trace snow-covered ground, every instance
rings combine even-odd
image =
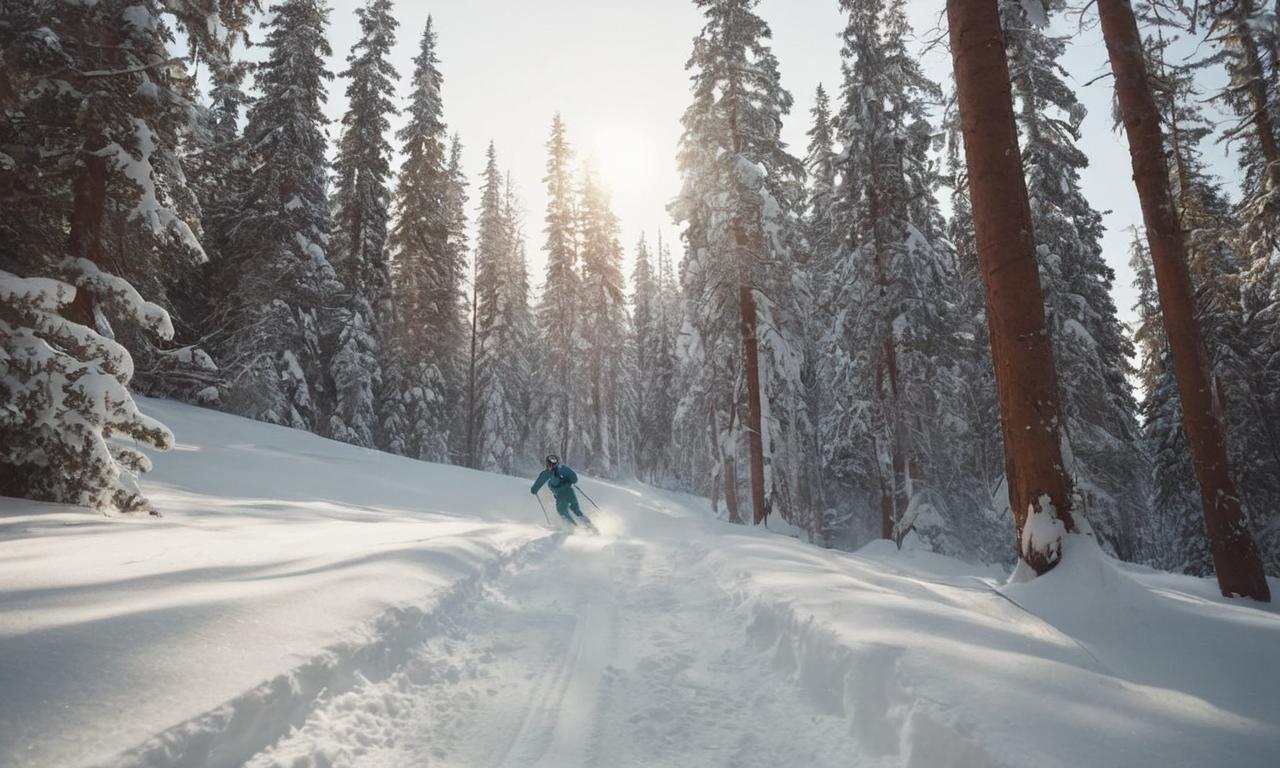
[[[175,429],[180,449],[158,457],[145,486],[165,517],[106,519],[80,511],[0,499],[0,766],[159,765],[344,766],[953,766],[1269,766],[1280,764],[1280,614],[1272,607],[1218,598],[1212,582],[1121,566],[1077,542],[1060,569],[1031,583],[1006,585],[1004,574],[926,553],[873,545],[854,555],[829,552],[766,531],[732,527],[709,518],[698,499],[583,479],[600,505],[601,536],[551,534],[522,480],[412,462],[173,403],[146,401],[143,408]]]

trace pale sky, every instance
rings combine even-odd
[[[473,219],[478,195],[474,183],[483,167],[485,147],[494,140],[502,167],[510,171],[524,199],[532,283],[540,286],[543,272],[544,147],[553,114],[560,110],[579,161],[592,159],[603,182],[612,190],[614,210],[621,219],[628,261],[642,230],[653,240],[658,230],[673,243],[675,258],[681,258],[676,229],[664,208],[680,187],[674,159],[681,114],[689,102],[689,81],[684,66],[702,19],[691,0],[436,0],[428,3],[400,1],[397,6],[400,27],[393,60],[401,75],[400,101],[403,105],[426,14],[434,16],[443,76],[444,115],[450,130],[459,132],[465,146],[465,169],[472,186],[469,213]],[[1098,29],[1079,30],[1073,17],[1056,21],[1055,29],[1073,33],[1075,41],[1063,64],[1080,87],[1079,96],[1090,112],[1083,125],[1083,147],[1093,164],[1083,177],[1084,193],[1096,208],[1107,212],[1106,257],[1117,273],[1116,301],[1124,320],[1132,317],[1127,227],[1140,222],[1124,137],[1112,129],[1110,77],[1083,88],[1084,83],[1109,70]],[[836,0],[761,0],[758,11],[772,27],[783,83],[796,102],[783,130],[794,154],[803,156],[814,88],[821,81],[835,100],[839,91],[840,33],[845,23]],[[354,11],[361,0],[332,0],[331,35],[334,73],[345,69],[345,58],[358,34]],[[941,1],[913,0],[909,4],[919,48],[939,35]],[[944,46],[936,46],[923,57],[930,75],[950,92],[950,57]],[[344,80],[331,84],[328,111],[335,122],[345,109]],[[1232,164],[1222,159],[1220,173],[1231,173]],[[1220,148],[1209,148],[1210,158],[1222,158]],[[336,142],[337,125],[329,133]]]

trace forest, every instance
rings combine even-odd
[[[953,79],[936,83],[924,71],[904,0],[838,0],[846,27],[829,31],[841,54],[843,80],[815,88],[805,147],[786,146],[780,131],[794,105],[756,0],[692,0],[702,18],[686,61],[689,89],[673,158],[682,182],[661,205],[680,235],[625,242],[607,182],[576,154],[573,122],[546,103],[544,176],[515,179],[489,137],[450,131],[449,64],[438,53],[444,25],[402,29],[393,0],[361,0],[357,41],[333,71],[326,0],[3,0],[0,4],[0,495],[142,514],[151,508],[138,479],[176,436],[137,406],[136,395],[177,400],[409,458],[513,475],[534,472],[552,452],[593,477],[634,480],[703,497],[725,520],[786,530],[816,546],[851,551],[878,538],[972,561],[1048,571],[1062,558],[1064,535],[1087,532],[1115,559],[1217,579],[1223,594],[1270,599],[1265,574],[1280,575],[1280,5],[1259,0],[1100,0],[1083,8],[1060,0],[950,0],[935,35],[954,63]],[[1065,30],[1105,42],[1115,97],[1114,136],[1133,158],[1113,179],[1140,202],[1145,226],[1130,233],[1135,323],[1122,322],[1103,245],[1103,212],[1082,191],[1081,76],[1064,68]],[[397,71],[389,54],[400,35],[417,41],[411,70]],[[1230,179],[1215,173],[1205,155],[1229,151],[1239,167]],[[545,187],[546,210],[527,211],[520,185]],[[464,168],[463,141],[487,147],[483,168]],[[332,126],[323,106],[340,91],[348,105]]]

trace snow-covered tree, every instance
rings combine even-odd
[[[631,389],[634,430],[633,446],[635,470],[642,479],[655,483],[671,483],[671,445],[673,438],[673,421],[679,394],[675,392],[676,360],[676,341],[681,315],[679,287],[673,268],[669,249],[659,234],[655,250],[651,250],[643,234],[637,244],[632,275],[631,322],[632,385]]]
[[[585,439],[584,428],[588,423],[587,414],[580,412],[581,393],[586,391],[580,374],[579,313],[583,299],[578,264],[577,224],[571,164],[572,152],[561,117],[556,113],[547,145],[546,172],[543,179],[548,197],[544,222],[546,267],[542,293],[537,311],[539,372],[542,378],[540,406],[545,422],[540,432],[549,449],[567,457],[572,449],[586,448],[577,441]]]
[[[595,179],[589,167],[583,179],[579,209],[581,288],[575,299],[581,320],[581,376],[587,384],[586,401],[576,405],[588,426],[583,467],[595,474],[611,478],[629,470],[630,451],[623,447],[624,440],[633,430],[630,414],[631,380],[626,352],[628,329],[622,269],[622,249],[618,239],[620,225],[610,206],[608,194]],[[545,344],[539,354],[547,353]]]
[[[120,344],[65,316],[76,297],[87,293],[99,308],[109,308],[146,326],[161,339],[173,335],[169,316],[160,307],[144,301],[126,280],[101,271],[87,258],[68,258],[45,275],[25,278],[0,269],[0,421],[0,494],[128,511],[146,503],[134,482],[135,473],[148,471],[151,461],[135,447],[109,439],[119,438],[162,450],[172,447],[173,436],[163,425],[140,412],[127,388],[134,371],[130,355]]]
[[[365,447],[373,446],[378,425],[375,403],[383,383],[381,367],[381,333],[391,312],[390,282],[386,249],[391,145],[387,141],[396,74],[387,57],[395,41],[396,22],[390,0],[371,0],[355,11],[362,33],[347,59],[349,68],[340,75],[350,79],[347,88],[348,109],[344,115],[335,166],[334,237],[328,252],[345,290],[324,320],[331,350],[328,364],[335,401],[324,431],[333,438]]]
[[[1135,186],[1140,199],[1172,363],[1175,370],[1193,466],[1200,485],[1207,532],[1219,587],[1224,595],[1242,595],[1269,602],[1270,590],[1234,477],[1222,409],[1210,376],[1210,365],[1200,326],[1189,268],[1187,238],[1172,198],[1165,134],[1133,8],[1122,0],[1100,0],[1097,11],[1116,85],[1116,103],[1130,148]]]
[[[635,376],[633,387],[636,399],[634,448],[636,456],[636,471],[640,477],[651,482],[655,479],[657,464],[666,447],[665,442],[660,442],[658,419],[660,415],[649,409],[657,399],[661,385],[656,364],[660,334],[659,317],[661,297],[658,274],[655,269],[655,261],[643,234],[636,246],[631,280],[632,288],[631,303],[632,331],[631,352],[633,356],[632,366]]]
[[[180,154],[192,96],[186,68],[169,54],[174,24],[212,58],[224,60],[231,35],[244,28],[245,2],[219,4],[108,0],[77,5],[39,0],[5,7],[3,69],[0,93],[0,359],[0,493],[126,510],[143,504],[130,476],[148,467],[148,459],[133,447],[110,441],[113,436],[164,449],[173,441],[167,430],[139,412],[127,388],[135,372],[134,359],[116,339],[127,339],[152,360],[170,353],[151,344],[173,337],[173,324],[161,305],[144,301],[129,281],[136,280],[162,304],[170,304],[168,292],[205,257],[198,238],[198,203],[184,176]]]
[[[465,262],[465,245],[454,241],[465,236],[465,218],[459,221],[466,198],[460,165],[460,143],[449,153],[444,120],[434,23],[428,18],[416,60],[407,124],[399,133],[404,158],[395,194],[394,221],[388,244],[394,256],[394,275],[397,318],[386,333],[396,335],[400,359],[394,363],[402,369],[398,400],[394,405],[405,410],[404,433],[398,438],[404,454],[438,462],[450,456],[450,432],[457,419],[461,354],[464,340],[461,299]]]
[[[958,477],[956,442],[970,433],[963,406],[963,366],[970,341],[951,333],[947,297],[957,278],[955,259],[943,236],[943,226],[934,195],[940,178],[929,156],[933,133],[927,119],[928,105],[941,100],[939,88],[925,77],[918,60],[906,48],[910,32],[900,0],[843,0],[849,20],[844,34],[845,80],[836,136],[842,147],[840,177],[830,215],[840,239],[830,270],[832,318],[823,345],[821,377],[834,392],[821,424],[825,466],[858,506],[878,511],[880,535],[900,542],[913,527],[943,550],[942,536],[955,525],[946,501],[950,483]]]
[[[772,466],[773,450],[786,450],[785,431],[802,408],[799,393],[799,345],[794,337],[796,314],[790,279],[802,165],[788,154],[780,137],[781,119],[791,108],[791,97],[781,86],[776,59],[769,46],[770,28],[755,12],[756,0],[694,0],[706,18],[686,67],[693,75],[693,102],[684,114],[678,161],[684,187],[669,209],[682,228],[687,251],[682,280],[687,319],[682,339],[682,399],[678,422],[708,425],[707,439],[698,437],[699,430],[682,430],[681,466],[701,489],[709,473],[714,501],[722,481],[731,519],[738,520],[737,498],[739,441],[746,437],[753,522],[765,522],[775,490],[786,477]]]
[[[1001,10],[1043,289],[1059,378],[1066,431],[1074,461],[1070,467],[1078,498],[1074,509],[1085,516],[1102,545],[1123,559],[1134,559],[1135,522],[1146,513],[1145,461],[1139,449],[1136,406],[1128,380],[1132,346],[1119,321],[1111,293],[1114,274],[1102,256],[1102,215],[1087,202],[1080,188],[1080,174],[1089,161],[1077,144],[1084,111],[1059,62],[1068,41],[1050,34],[1027,17],[1022,0],[1002,0]],[[1062,3],[1050,2],[1055,11]]]
[[[530,359],[533,334],[524,241],[513,191],[498,167],[495,147],[490,143],[482,179],[475,254],[474,347],[473,404],[470,411],[466,457],[468,466],[511,474],[528,462],[528,443],[532,421],[532,388]]]
[[[249,176],[237,202],[242,214],[230,234],[226,257],[219,266],[223,327],[216,340],[218,356],[229,378],[225,404],[241,415],[288,426],[319,431],[331,392],[324,391],[326,361],[321,346],[321,310],[341,288],[327,254],[331,220],[326,190],[326,120],[323,110],[329,73],[323,59],[331,53],[325,33],[328,11],[322,0],[285,0],[271,7],[271,18],[265,24],[267,57],[256,69],[257,98],[249,110],[245,138]]]
[[[1148,43],[1148,64],[1158,85],[1155,99],[1163,117],[1173,197],[1186,239],[1190,273],[1195,287],[1197,311],[1230,443],[1231,455],[1244,506],[1251,519],[1268,571],[1280,571],[1280,521],[1272,512],[1280,501],[1280,429],[1270,407],[1265,348],[1256,332],[1260,324],[1241,285],[1248,284],[1240,248],[1248,249],[1247,231],[1220,186],[1208,173],[1198,145],[1214,133],[1214,124],[1202,113],[1195,75],[1199,66],[1167,61],[1167,42],[1162,35]],[[1145,438],[1152,453],[1155,513],[1166,529],[1146,536],[1154,548],[1147,556],[1161,566],[1204,575],[1212,571],[1201,508],[1181,421],[1182,413],[1167,344],[1158,316],[1144,320],[1151,312],[1140,298],[1153,284],[1143,279],[1151,270],[1147,249],[1134,247],[1134,265],[1140,297],[1136,339],[1139,343]]]

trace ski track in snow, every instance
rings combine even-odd
[[[851,765],[857,755],[847,722],[817,709],[788,678],[775,672],[766,653],[748,643],[747,618],[702,563],[706,548],[684,543],[572,536],[546,556],[521,565],[493,582],[446,632],[423,643],[399,672],[377,683],[367,682],[319,707],[303,725],[247,763],[251,768],[325,766],[471,766],[491,768],[575,768],[579,766],[704,766]]]

